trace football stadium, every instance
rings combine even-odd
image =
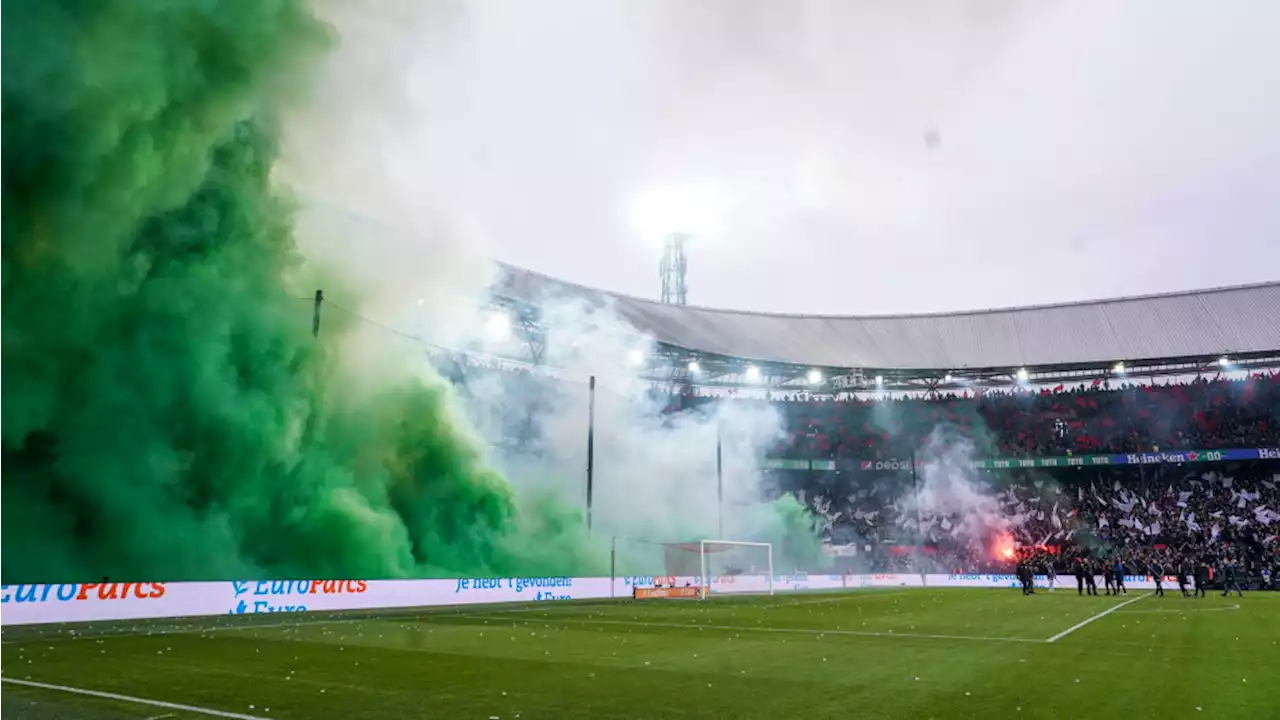
[[[689,303],[690,234],[664,234],[654,300],[570,281],[471,251],[455,234],[310,188],[294,142],[311,128],[291,113],[307,77],[352,26],[337,7],[325,22],[303,1],[81,5],[33,0],[3,6],[11,32],[5,53],[3,535],[0,598],[0,711],[4,720],[481,718],[1066,718],[1089,714],[1280,718],[1280,282],[1050,304],[923,314],[809,315],[721,309]],[[324,163],[339,164],[339,144],[323,133]]]
[[[537,454],[543,393],[572,396],[582,388],[535,357],[554,333],[540,310],[567,300],[617,312],[652,343],[629,371],[646,378],[645,399],[671,424],[736,404],[770,408],[782,421],[758,467],[769,498],[790,498],[815,532],[749,533],[738,515],[751,511],[725,465],[731,421],[703,449],[708,472],[682,477],[684,502],[712,501],[706,537],[597,535],[577,565],[599,575],[480,575],[413,580],[374,574],[353,579],[170,580],[168,575],[40,579],[3,586],[5,717],[667,717],[828,717],[854,711],[868,717],[1070,716],[1081,707],[1131,710],[1135,687],[1155,713],[1203,712],[1212,717],[1266,717],[1275,713],[1280,604],[1275,582],[1280,514],[1280,374],[1275,373],[1280,326],[1254,321],[1280,309],[1280,284],[955,315],[862,318],[747,315],[612,296],[505,266],[488,312],[509,319],[511,356],[437,352],[436,362],[459,394],[497,382],[507,398],[499,423],[512,457]],[[618,491],[617,453],[604,443],[588,455],[579,522],[621,528],[591,504]],[[583,447],[611,431],[586,423]]]

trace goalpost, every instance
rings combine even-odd
[[[699,544],[701,597],[705,599],[708,594],[749,593],[761,593],[774,594],[774,577],[772,555],[772,547],[770,543],[725,540],[702,540]]]
[[[710,594],[751,593],[773,594],[773,545],[766,542],[731,541],[727,539],[703,539],[705,541],[662,543],[667,559],[667,574],[679,578],[692,578],[698,587],[698,596],[704,600]]]
[[[654,589],[673,591],[649,593],[649,597],[681,597],[705,599],[711,595],[734,594],[774,594],[774,572],[771,543],[715,539],[682,542],[656,542],[631,538],[613,537],[611,577],[616,580],[619,574],[619,539],[627,543],[630,556],[624,576],[636,576],[636,551],[646,547],[661,551],[661,559],[652,554],[646,568],[638,574],[652,577]]]

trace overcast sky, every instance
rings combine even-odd
[[[852,314],[938,311],[1080,300],[1278,279],[1280,263],[1280,2],[1255,1],[987,0],[566,0],[457,2],[431,4],[430,15],[394,23],[412,36],[385,43],[402,73],[387,83],[407,98],[402,109],[413,137],[397,144],[400,167],[410,166],[422,207],[470,229],[497,258],[566,279],[645,297],[657,297],[661,228],[699,232],[688,253],[691,304],[773,311]]]

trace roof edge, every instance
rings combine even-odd
[[[679,308],[719,314],[755,316],[760,317],[829,320],[893,320],[975,316],[1133,302],[1158,299],[1214,294],[1280,286],[1280,280],[1242,284],[1085,300],[978,309],[916,313],[857,314],[791,313],[725,308],[696,305],[684,305]],[[673,307],[659,301],[581,284],[495,260],[503,270],[529,274],[567,288],[660,307]]]

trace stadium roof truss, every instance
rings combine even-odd
[[[672,305],[587,288],[503,264],[501,278],[494,291],[495,302],[514,314],[527,337],[540,336],[538,308],[551,301],[570,300],[609,309],[653,341],[656,349],[643,368],[645,376],[655,381],[729,387],[740,386],[825,393],[853,390],[958,390],[968,387],[1006,387],[1020,383],[1035,385],[1076,382],[1121,375],[1127,378],[1210,375],[1229,369],[1244,370],[1280,367],[1280,282],[1078,303],[926,315],[872,316],[779,315]],[[530,340],[530,348],[538,347],[534,363],[541,360],[541,341]]]

